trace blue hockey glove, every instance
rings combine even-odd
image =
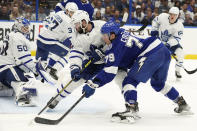
[[[88,80],[84,86],[83,87],[82,93],[85,93],[85,97],[87,98],[94,94],[95,90],[95,89],[99,87],[98,84],[93,83],[91,80]]]
[[[104,60],[105,54],[102,50],[101,48],[98,48],[94,45],[90,45],[91,57],[93,58],[93,62],[98,62],[96,61]]]
[[[70,37],[66,39],[62,42],[63,45],[71,49],[73,47],[71,41],[70,42],[71,37]]]
[[[159,36],[159,32],[157,31],[151,31],[151,36],[159,37],[157,36]]]
[[[81,78],[80,71],[80,67],[76,66],[78,65],[73,65],[70,67],[71,71],[71,78],[74,79],[75,82],[79,80]]]

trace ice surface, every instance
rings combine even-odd
[[[59,124],[54,126],[37,124],[36,123],[30,124],[29,123],[44,106],[54,93],[56,88],[45,84],[45,87],[40,86],[38,87],[39,95],[36,99],[38,102],[38,107],[17,107],[14,103],[13,97],[5,98],[0,97],[0,131],[63,131],[109,131],[175,131],[197,131],[197,106],[196,102],[197,98],[197,73],[190,75],[186,74],[184,70],[182,71],[183,79],[179,82],[175,82],[174,67],[174,60],[173,60],[170,67],[168,79],[168,82],[178,89],[181,95],[183,95],[189,105],[191,106],[192,110],[195,114],[191,116],[182,116],[178,115],[173,112],[175,105],[160,93],[156,93],[151,87],[149,83],[144,84],[140,84],[138,88],[138,99],[140,111],[141,119],[132,124],[114,123],[110,122],[111,114],[120,111],[124,111],[124,101],[121,95],[119,87],[112,82],[108,84],[104,87],[97,89],[95,95],[88,99],[84,98],[64,120]],[[56,119],[68,109],[81,95],[81,87],[75,91],[69,97],[65,99],[52,111],[45,112],[40,116]],[[184,65],[186,69],[191,70],[197,68],[197,60],[185,60]]]

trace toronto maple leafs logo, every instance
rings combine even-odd
[[[167,42],[171,36],[171,34],[169,34],[168,30],[164,30],[166,31],[161,31],[161,40],[165,42]]]

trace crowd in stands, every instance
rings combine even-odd
[[[89,0],[94,8],[94,12],[93,17],[94,20],[103,20],[107,21],[109,20],[113,20],[120,23],[124,21],[124,17],[130,14],[131,14],[130,21],[128,18],[126,22],[132,22],[129,24],[140,24],[144,22],[142,21],[148,21],[150,25],[152,21],[152,20],[161,13],[166,12],[173,6],[179,7],[180,11],[180,19],[186,27],[187,26],[197,26],[197,0],[132,0],[132,4],[131,13],[129,11],[129,1],[131,0]],[[14,20],[19,16],[23,16],[30,20],[35,21],[36,19],[36,0],[0,0],[0,20]],[[56,4],[62,0],[39,0],[39,11],[38,20],[41,21],[48,15],[52,12]]]

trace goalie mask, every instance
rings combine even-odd
[[[77,10],[73,15],[71,19],[72,19],[72,22],[75,27],[76,30],[80,33],[86,33],[86,31],[89,21],[90,21],[89,16],[87,12],[82,10]]]
[[[23,17],[19,17],[17,18],[16,18],[15,22],[12,28],[14,31],[17,31],[22,33],[26,35],[28,35],[30,33],[29,28],[30,24],[29,20],[28,20]]]
[[[68,2],[66,5],[65,10],[66,8],[66,12],[71,18],[73,14],[78,10],[78,6],[73,2]]]

